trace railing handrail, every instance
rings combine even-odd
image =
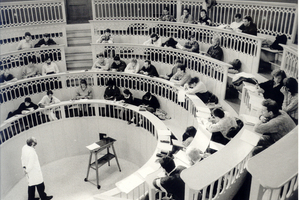
[[[283,186],[298,174],[298,125],[293,130],[271,146],[262,152],[251,158],[247,163],[246,167],[250,174],[254,177],[258,178],[259,183],[265,188],[275,189]],[[273,159],[275,154],[277,158],[280,157],[280,159]],[[277,176],[271,176],[275,174]],[[293,156],[293,159],[290,157]],[[281,175],[284,174],[284,176]]]
[[[63,2],[63,0],[40,0],[36,1],[24,1],[8,2],[0,2],[0,6],[5,5],[5,6],[10,5],[17,5],[19,6],[21,4],[31,4],[44,3],[48,2],[50,3],[59,2]]]
[[[219,0],[218,2],[220,3],[227,2],[243,4],[254,5],[270,5],[270,4],[272,5],[284,7],[291,8],[296,8],[294,7],[298,5],[299,4],[287,2],[286,3],[278,2],[261,1],[238,1],[238,2],[235,0]]]

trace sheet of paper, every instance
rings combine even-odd
[[[185,102],[185,94],[186,94],[184,90],[179,90],[178,93],[178,101],[181,102]]]
[[[246,129],[245,128],[240,138],[242,140],[254,146],[256,146],[261,136],[260,134],[256,133]]]
[[[172,139],[172,142],[173,146],[184,147],[181,141],[176,140]]]
[[[94,143],[85,147],[87,148],[92,151],[92,150],[96,149],[100,147],[98,144]]]
[[[157,130],[158,135],[160,136],[161,135],[165,135],[170,136],[171,135],[171,131],[169,130]]]
[[[162,142],[158,143],[158,144],[157,148],[163,151],[169,152],[170,151],[171,151],[173,146],[168,143],[160,143]]]
[[[250,104],[254,107],[258,108],[262,108],[263,107],[262,105],[262,101],[265,99],[261,96],[255,95],[250,95],[249,104]]]
[[[208,130],[207,131],[203,125],[199,125],[197,131],[197,132],[193,140],[189,146],[197,147],[198,148],[203,152],[205,152],[208,146],[209,146],[210,140],[212,133],[211,134]]]
[[[116,183],[116,185],[118,188],[119,189],[123,192],[127,194],[132,191],[132,190],[140,185],[145,181],[136,174],[133,174],[119,182]]]
[[[177,160],[178,159],[184,163],[189,166],[190,165],[190,161],[187,156],[185,152],[181,150],[180,150],[175,154],[174,155],[174,156]]]
[[[160,164],[159,166],[158,162],[156,166],[155,164],[155,167],[149,166],[139,169],[138,172],[143,178],[145,178],[150,174],[154,172],[159,169]]]
[[[250,125],[254,125],[259,122],[259,121],[258,117],[244,114],[241,114],[241,116],[243,119],[244,124]]]

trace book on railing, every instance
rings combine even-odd
[[[172,151],[173,146],[171,145],[169,144],[171,143],[165,143],[159,142],[157,148],[164,152],[167,152]]]
[[[209,108],[207,107],[196,107],[197,110],[196,115],[198,117],[207,118],[211,116],[211,112]]]
[[[136,188],[144,182],[144,180],[136,174],[133,174],[128,177],[116,183],[116,185],[118,188],[118,189],[127,194]]]
[[[253,126],[259,122],[259,121],[258,117],[244,114],[241,114],[242,120],[243,118],[243,122],[245,125],[249,125]]]
[[[97,144],[95,143],[92,144],[85,147],[87,148],[91,151],[95,150],[96,149],[101,147]]]

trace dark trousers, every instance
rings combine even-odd
[[[34,200],[35,196],[35,187],[36,187],[39,194],[41,200],[42,200],[46,199],[47,195],[45,192],[45,186],[43,181],[41,184],[30,186],[28,186],[28,200]]]

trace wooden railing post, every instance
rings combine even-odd
[[[177,18],[176,21],[179,22],[180,16],[181,18],[182,8],[182,0],[177,0],[177,9],[176,14]]]

